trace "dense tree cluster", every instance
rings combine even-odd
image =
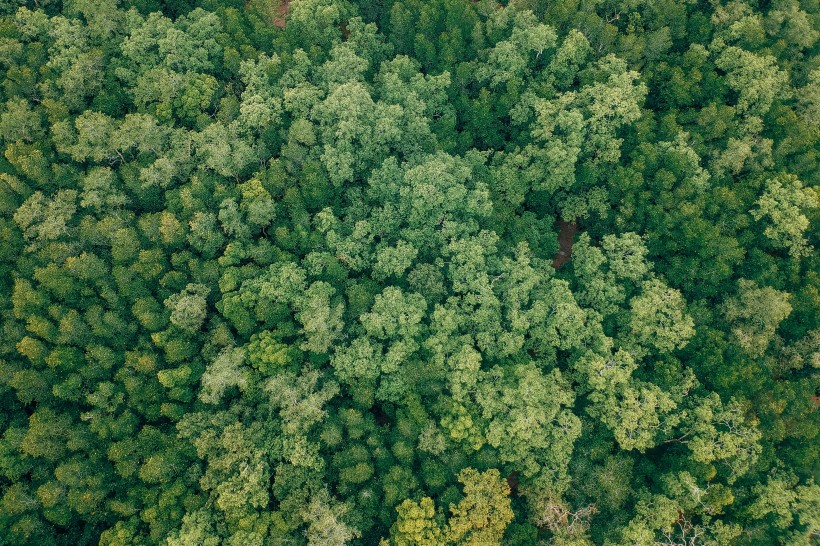
[[[816,251],[820,229],[820,7],[816,0],[608,1],[604,0],[294,0],[7,0],[0,10],[0,545],[203,546],[428,546],[465,545],[810,546],[820,538],[820,260]]]

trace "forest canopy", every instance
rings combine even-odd
[[[820,4],[815,0],[501,0],[3,0],[0,11],[0,546],[621,546],[813,546],[820,540],[820,157]]]

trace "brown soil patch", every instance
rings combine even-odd
[[[560,268],[564,264],[569,261],[572,253],[572,248],[575,234],[578,230],[578,225],[575,223],[570,223],[559,219],[557,223],[559,230],[558,240],[559,244],[559,249],[551,265],[556,269]]]
[[[286,23],[285,19],[288,13],[290,0],[282,0],[276,10],[277,16],[273,21],[273,25],[279,28],[284,28]]]
[[[506,479],[511,491],[511,496],[517,496],[519,487],[519,479],[520,473],[517,471],[513,471]]]
[[[374,405],[370,410],[374,417],[375,421],[378,426],[382,426],[390,423],[390,418],[389,416],[380,405]]]

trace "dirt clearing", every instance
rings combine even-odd
[[[556,269],[560,268],[564,264],[570,260],[575,235],[578,230],[578,224],[567,222],[559,219],[557,223],[559,230],[558,240],[559,242],[559,249],[551,265]]]

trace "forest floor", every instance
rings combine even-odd
[[[572,248],[575,234],[578,230],[578,225],[575,223],[566,222],[562,220],[558,220],[559,234],[558,238],[559,244],[559,249],[551,265],[556,269],[560,268],[564,264],[569,261],[572,253]]]
[[[273,24],[279,28],[284,28],[286,23],[285,19],[288,13],[290,0],[281,0],[281,1],[277,8],[277,17],[273,20]]]

